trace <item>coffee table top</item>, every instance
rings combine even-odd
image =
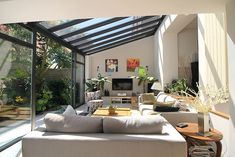
[[[198,124],[194,123],[185,123],[188,124],[188,127],[182,128],[176,127],[177,131],[181,133],[183,135],[187,137],[188,137],[199,140],[204,141],[215,141],[213,142],[220,141],[223,137],[223,136],[219,131],[215,129],[211,129],[209,133],[211,134],[208,136],[202,136],[198,134]]]
[[[118,108],[114,111],[116,112],[112,114],[109,113],[108,108],[98,108],[93,114],[92,116],[129,116],[131,115],[131,111],[130,108]]]

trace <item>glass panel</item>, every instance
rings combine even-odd
[[[57,21],[46,21],[40,22],[41,25],[48,29],[52,28],[52,27],[68,22],[72,20],[59,20]]]
[[[155,17],[148,19],[131,25],[130,25],[117,29],[114,30],[106,33],[104,33],[100,35],[95,36],[89,39],[84,40],[73,44],[74,45],[79,45],[83,43],[85,43],[91,40],[92,40],[108,35],[124,30],[135,26],[149,22],[157,19],[159,17]],[[133,19],[139,18],[140,17],[129,17]],[[157,23],[156,21],[155,25]]]
[[[76,106],[79,106],[83,104],[84,102],[84,95],[85,91],[84,87],[85,89],[84,82],[84,65],[80,64],[76,64],[76,83],[75,88],[76,86],[75,90],[76,88],[75,93],[75,102]]]
[[[67,28],[57,31],[54,33],[57,34],[59,36],[75,31],[79,29],[80,29],[96,24],[100,22],[102,22],[109,19],[110,18],[97,18],[93,19],[80,23],[76,25],[71,26]],[[71,40],[73,39],[69,39],[67,40]],[[81,34],[80,34],[81,36],[83,35]]]
[[[32,49],[15,44],[2,39],[0,39],[0,100],[0,147],[8,143],[13,141],[29,132],[31,128],[30,121],[30,96],[31,92],[30,88],[31,74],[31,59]]]
[[[123,35],[137,31],[142,30],[140,29],[150,28],[154,26],[155,25],[157,24],[156,23],[143,27],[141,27],[141,28],[130,31],[120,34],[117,35],[109,38],[107,38],[103,40],[98,41],[88,45],[81,47],[78,48],[83,49],[85,48],[93,45],[96,44],[109,40]]]
[[[107,45],[117,42],[123,40],[131,38],[141,34],[143,34],[154,30],[152,29],[146,31],[139,33],[138,33],[134,35],[130,36],[117,40],[110,42],[109,42],[105,44],[100,45],[86,50],[85,52],[88,51],[90,51],[97,48]]]
[[[37,94],[36,105],[36,109],[37,113],[41,113],[45,111],[55,111],[63,112],[63,106],[66,107],[66,105],[72,104],[71,77],[72,60],[71,55],[72,54],[70,50],[62,46],[53,40],[45,37],[39,34],[37,36],[37,53],[36,78]]]
[[[66,41],[71,41],[81,37],[84,36],[98,32],[112,27],[128,22],[134,19],[134,17],[130,17],[126,18],[122,20],[117,21],[110,24],[108,24],[104,26],[93,29],[81,34],[80,34],[67,38]],[[93,37],[92,39],[94,39]]]
[[[141,24],[146,23],[151,21],[156,20],[156,17],[155,17],[148,19],[131,25],[130,25],[117,29],[114,30],[100,35],[96,36],[92,38],[91,39],[91,40],[105,36],[119,31],[124,30],[128,28],[130,28]],[[133,20],[139,18],[141,17],[133,17]]]
[[[15,37],[23,41],[30,43],[32,43],[32,32],[27,29],[23,27],[18,24],[0,24],[0,32],[6,34],[10,36]]]
[[[85,57],[79,54],[77,54],[77,61],[84,63],[85,59],[83,58]]]

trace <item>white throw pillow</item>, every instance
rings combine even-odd
[[[126,117],[104,117],[103,122],[103,132],[106,133],[122,133],[145,134],[151,134],[155,133],[160,134],[162,133],[162,128],[166,120],[161,116],[159,115],[148,115],[150,116],[146,116]]]
[[[80,116],[76,115],[68,116],[50,113],[48,113],[44,118],[44,122],[46,126],[46,130],[48,131],[55,132],[62,132],[81,133],[101,133],[103,129],[102,122],[102,117],[98,117]]]
[[[76,111],[74,109],[71,105],[68,105],[66,109],[63,114],[64,115],[69,116],[73,115],[77,115]]]
[[[177,100],[163,92],[158,92],[160,93],[156,96],[156,100],[159,102],[172,102]]]

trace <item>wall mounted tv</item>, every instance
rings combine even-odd
[[[132,90],[133,88],[133,79],[131,78],[113,78],[112,81],[112,90]]]

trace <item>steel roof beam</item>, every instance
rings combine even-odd
[[[149,35],[153,35],[154,32],[152,31],[150,32],[145,32],[147,33],[137,35],[130,38],[129,38],[122,40],[106,45],[90,50],[82,51],[83,53],[88,54],[86,53],[91,53],[98,50],[102,50],[107,48],[107,49],[111,47],[112,48],[114,47],[112,46],[119,45],[117,46],[128,43],[135,40],[136,39],[149,36]]]
[[[115,41],[131,36],[136,35],[134,34],[142,33],[147,31],[154,30],[154,28],[157,26],[153,26],[149,27],[142,29],[132,32],[125,34],[121,36],[119,36],[115,38],[105,41],[92,45],[88,47],[82,48],[84,49],[80,49],[78,50],[85,51],[83,50],[89,49],[102,45],[113,42],[114,41]]]

